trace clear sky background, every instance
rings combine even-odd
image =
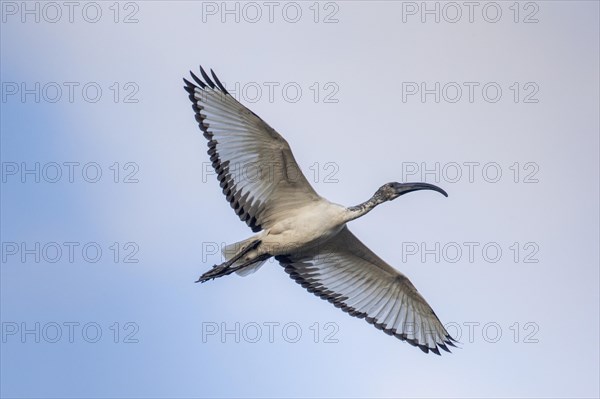
[[[362,1],[245,3],[140,1],[136,2],[50,3],[2,1],[1,52],[2,261],[1,266],[1,393],[3,397],[568,397],[599,397],[599,5],[595,1],[478,2],[472,7],[453,3],[389,2]],[[213,69],[238,98],[287,138],[303,171],[319,193],[334,202],[352,206],[369,198],[380,185],[392,181],[428,181],[447,190],[449,199],[431,192],[414,193],[382,206],[351,225],[351,230],[379,255],[408,276],[461,344],[452,354],[428,355],[323,302],[294,283],[275,261],[248,277],[231,276],[198,286],[192,282],[219,259],[216,249],[252,234],[228,206],[209,167],[205,141],[197,126],[181,79],[200,64]]]

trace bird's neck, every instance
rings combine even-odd
[[[346,208],[347,210],[346,221],[350,221],[358,218],[368,213],[378,205],[386,201],[376,195],[375,195],[368,200],[355,206],[350,207]]]

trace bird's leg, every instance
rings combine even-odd
[[[260,240],[256,240],[248,245],[247,247],[243,249],[237,254],[233,257],[222,264],[218,266],[214,264],[213,268],[220,267],[229,267],[232,265],[242,257],[252,250],[257,248],[260,243]]]
[[[261,262],[267,259],[272,255],[267,254],[263,254],[256,258],[250,260],[240,265],[233,267],[230,265],[226,265],[227,262],[221,265],[215,266],[212,269],[200,276],[196,283],[200,282],[202,283],[207,281],[213,279],[231,274],[236,271],[249,266],[257,262]]]
[[[202,282],[206,281],[211,278],[215,278],[230,274],[236,270],[238,270],[240,267],[231,268],[232,265],[246,254],[257,247],[260,243],[260,240],[256,240],[246,247],[233,257],[225,262],[219,265],[214,265],[212,269],[202,275],[196,282]],[[253,260],[251,263],[255,262]]]

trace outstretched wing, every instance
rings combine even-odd
[[[377,256],[353,235],[346,226],[335,237],[327,241],[316,250],[312,250],[305,255],[282,256],[276,257],[292,278],[310,292],[332,303],[352,316],[362,318],[387,333],[418,347],[426,353],[430,350],[439,355],[439,348],[449,352],[447,345],[454,346],[455,341],[446,330],[432,309],[405,275],[400,273]]]
[[[287,141],[264,121],[229,94],[211,69],[212,80],[200,66],[203,80],[190,72],[195,84],[185,79],[185,90],[189,93],[199,126],[208,140],[208,152],[224,194],[241,220],[246,222],[255,232],[270,226],[279,214],[306,204],[308,202],[321,200],[300,170]]]

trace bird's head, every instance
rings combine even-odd
[[[379,188],[374,196],[383,201],[388,201],[393,200],[404,194],[415,191],[422,190],[431,190],[436,191],[442,194],[447,197],[448,195],[444,190],[434,185],[426,183],[404,183],[392,182],[383,185]]]

